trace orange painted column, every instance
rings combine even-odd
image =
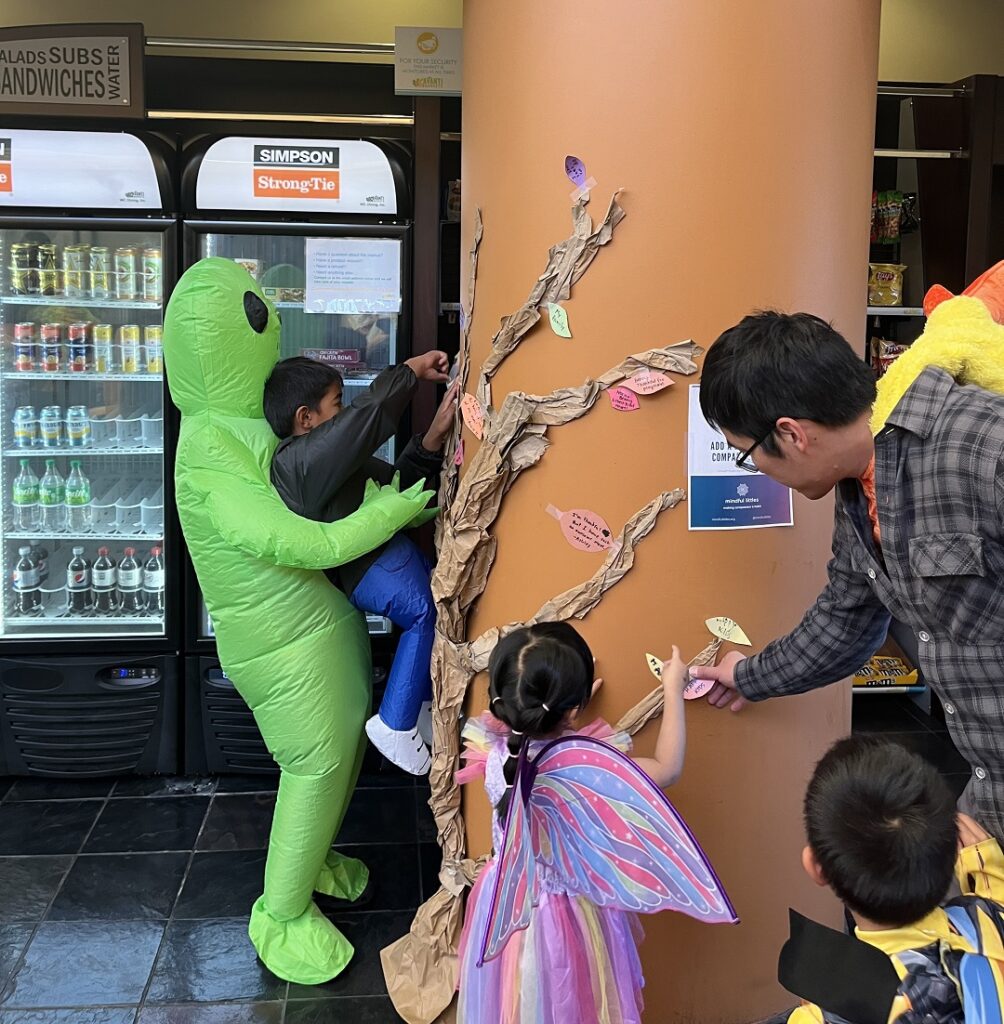
[[[492,382],[494,405],[513,389],[539,394],[598,375],[631,353],[693,337],[703,347],[753,308],[807,310],[832,320],[859,349],[863,338],[880,0],[791,0],[599,3],[594,0],[468,0],[464,9],[463,250],[469,249],[476,206],[483,211],[484,229],[471,338],[471,387],[502,317],[519,307],[547,262],[547,248],[570,234],[570,184],[562,171],[565,154],[579,155],[596,181],[589,213],[601,220],[611,191],[621,186],[626,218],[565,303],[574,338],[558,339],[542,318]],[[836,925],[839,907],[801,873],[801,799],[812,765],[830,742],[849,730],[849,688],[834,686],[809,695],[757,705],[736,716],[698,702],[688,705],[689,748],[684,777],[669,793],[707,850],[743,919],[737,928],[702,926],[673,913],[645,919],[646,1020],[663,1024],[738,1024],[761,1019],[795,1002],[776,983],[776,957],[787,933],[788,905]],[[642,658],[647,650],[666,657],[674,642],[691,658],[710,638],[703,624],[709,615],[733,616],[758,646],[793,627],[824,584],[832,524],[832,500],[810,503],[795,496],[795,528],[713,533],[688,533],[686,505],[666,511],[640,547],[635,568],[581,624],[607,682],[595,710],[614,722],[654,685]],[[616,529],[660,491],[686,485],[687,385],[697,378],[681,379],[628,416],[602,400],[582,420],[547,431],[552,448],[506,495],[497,527],[498,551],[487,587],[470,620],[468,636],[532,615],[547,599],[591,576],[603,558],[568,547],[545,507],[595,509]],[[489,849],[488,809],[482,792],[465,794],[470,853]],[[484,676],[472,690],[471,710],[485,707]],[[637,742],[646,753],[655,738],[650,725]]]

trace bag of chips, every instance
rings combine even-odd
[[[903,302],[903,276],[907,266],[899,264],[869,263],[868,306],[901,306]]]
[[[873,337],[871,341],[872,362],[877,376],[880,377],[887,371],[890,366],[910,346],[883,338]]]

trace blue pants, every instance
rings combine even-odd
[[[379,711],[380,719],[393,730],[410,730],[415,727],[422,703],[432,697],[431,661],[436,615],[430,584],[430,566],[415,544],[399,534],[393,538],[356,587],[350,598],[353,605],[363,611],[389,618],[402,631]]]

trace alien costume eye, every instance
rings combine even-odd
[[[259,334],[263,333],[267,326],[269,314],[268,309],[264,302],[252,291],[247,291],[244,295],[243,302],[245,314],[249,324],[254,331]]]

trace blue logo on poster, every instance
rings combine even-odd
[[[737,482],[737,476],[691,476],[688,500],[691,529],[734,529],[792,525],[791,493],[788,488],[765,476],[751,475]]]

